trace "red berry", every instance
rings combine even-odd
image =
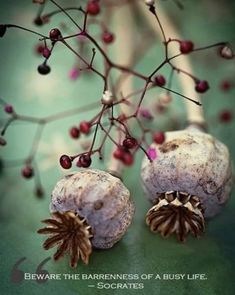
[[[114,151],[113,155],[114,157],[115,158],[121,161],[126,165],[129,166],[133,164],[134,160],[134,158],[132,154],[127,150],[121,147],[119,147]]]
[[[91,16],[95,16],[99,14],[100,10],[100,6],[98,1],[96,0],[90,0],[87,5],[87,10],[88,14],[93,15]]]
[[[221,90],[222,90],[226,92],[230,90],[233,86],[231,82],[227,80],[225,80],[221,82],[220,86]]]
[[[121,122],[123,122],[127,120],[127,116],[126,115],[122,113],[122,115],[121,113],[118,117],[118,120]]]
[[[156,132],[153,136],[153,141],[157,144],[162,144],[165,140],[165,136],[164,132],[158,131],[160,132]]]
[[[7,28],[7,26],[5,25],[0,24],[0,37],[3,37],[5,35]]]
[[[80,167],[86,168],[90,166],[92,162],[91,158],[88,154],[84,154],[80,156],[78,162],[77,161],[77,166]]]
[[[134,163],[134,158],[132,154],[128,151],[125,151],[123,155],[122,161],[125,165],[130,166]]]
[[[114,34],[111,33],[107,31],[104,31],[102,35],[102,39],[104,43],[109,44],[113,42],[114,40]]]
[[[43,57],[45,57],[47,59],[50,57],[51,53],[51,52],[47,47],[43,49],[42,53]]]
[[[14,112],[13,106],[11,105],[7,105],[9,104],[5,105],[5,108],[4,109],[6,113],[11,114]]]
[[[187,54],[193,51],[194,47],[194,45],[192,41],[186,40],[185,41],[181,41],[180,44],[180,52],[184,54]]]
[[[88,134],[90,131],[91,126],[90,122],[86,121],[82,121],[79,126],[79,127],[81,133]]]
[[[45,46],[41,44],[37,44],[35,48],[35,52],[39,55],[41,56],[42,55],[45,48]]]
[[[197,82],[196,81],[196,85],[195,88],[196,92],[200,93],[204,93],[205,92],[210,88],[208,82],[204,80],[202,80]]]
[[[52,42],[53,41],[57,41],[62,38],[62,35],[59,29],[55,28],[53,29],[49,32],[49,36]]]
[[[76,127],[72,127],[69,132],[71,137],[75,139],[79,138],[80,134],[80,132],[78,128]]]
[[[122,144],[125,148],[130,149],[134,148],[137,144],[137,140],[135,138],[131,137],[124,139]]]
[[[123,148],[119,147],[114,151],[113,155],[115,159],[122,160],[124,153],[125,152]]]
[[[66,169],[70,169],[72,166],[72,161],[70,157],[66,155],[62,155],[60,158],[60,164],[62,168]]]
[[[158,86],[160,86],[160,87],[165,85],[166,81],[165,77],[162,75],[158,75],[153,79],[155,80],[155,84]]]
[[[21,171],[21,173],[23,177],[28,179],[32,177],[33,177],[34,173],[33,168],[30,166],[28,165],[24,167]]]
[[[225,123],[229,123],[232,119],[233,118],[233,114],[232,112],[228,110],[226,110],[222,111],[219,115],[219,118],[221,122]]]
[[[43,63],[44,64],[39,65],[37,69],[40,74],[43,75],[48,75],[46,74],[50,73],[51,69],[48,65]]]

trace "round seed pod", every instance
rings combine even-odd
[[[146,221],[152,231],[160,233],[163,236],[168,236],[175,232],[179,240],[184,241],[186,236],[190,232],[197,236],[201,234],[204,230],[204,218],[212,217],[218,213],[228,199],[232,188],[232,165],[227,147],[222,143],[210,135],[199,130],[193,126],[181,131],[166,132],[166,138],[163,144],[153,144],[152,147],[156,149],[158,155],[157,159],[151,162],[147,159],[143,160],[141,175],[144,189],[149,200],[155,205],[147,214]]]
[[[57,183],[52,193],[52,197],[50,206],[50,210],[53,215],[55,220],[61,219],[63,230],[62,235],[67,231],[70,241],[74,234],[77,238],[77,244],[75,245],[80,253],[82,260],[87,264],[92,246],[101,249],[110,248],[123,237],[132,220],[134,212],[134,206],[130,198],[130,192],[123,184],[119,178],[115,177],[108,173],[103,171],[92,169],[86,169],[66,176]],[[76,266],[78,258],[71,255],[71,266]],[[39,233],[48,233],[48,227],[40,230]],[[63,253],[70,251],[69,244]],[[61,238],[61,242],[63,245],[63,239]],[[63,224],[68,223],[67,227]],[[54,258],[57,259],[56,253]]]

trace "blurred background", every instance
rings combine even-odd
[[[46,126],[37,151],[35,160],[37,173],[36,182],[40,181],[44,189],[44,198],[35,196],[35,179],[26,180],[21,177],[22,162],[30,153],[37,125],[18,121],[11,125],[6,134],[7,145],[1,148],[1,179],[0,208],[1,236],[0,252],[1,258],[1,293],[5,295],[30,293],[37,295],[45,291],[49,294],[92,294],[94,290],[87,288],[89,281],[49,281],[38,286],[36,282],[26,281],[16,284],[11,281],[11,269],[21,257],[27,257],[20,267],[24,272],[36,272],[36,268],[42,260],[52,255],[54,250],[45,252],[42,248],[43,237],[36,234],[36,230],[41,227],[40,220],[49,216],[50,194],[57,180],[67,172],[60,168],[58,160],[61,154],[74,154],[81,150],[81,145],[86,145],[87,138],[82,138],[75,142],[69,135],[68,129],[84,119],[89,119],[97,113],[94,109],[50,123]],[[166,240],[150,233],[144,222],[144,215],[150,206],[144,196],[139,179],[139,173],[143,154],[140,150],[135,157],[135,164],[125,170],[123,179],[126,186],[130,189],[136,205],[136,214],[132,225],[123,239],[112,249],[105,251],[94,251],[88,267],[80,263],[75,271],[69,268],[67,258],[57,263],[48,260],[44,268],[51,273],[160,273],[205,273],[208,279],[204,281],[146,281],[144,290],[137,290],[138,294],[184,294],[220,294],[231,295],[235,293],[234,278],[235,273],[234,258],[235,239],[233,234],[234,224],[234,193],[222,213],[208,223],[205,235],[199,241],[189,237],[186,243],[181,245],[172,237]],[[0,42],[0,97],[13,106],[18,114],[39,117],[47,116],[87,104],[100,98],[102,93],[102,82],[99,77],[85,71],[77,74],[78,60],[65,47],[58,45],[50,58],[51,73],[45,76],[39,75],[36,68],[43,62],[42,55],[38,53],[40,44],[38,37],[26,32],[10,28]],[[226,144],[230,150],[233,160],[235,160],[235,145],[233,112],[235,112],[235,67],[234,60],[225,60],[219,57],[215,48],[198,53],[192,53],[191,61],[195,75],[209,81],[210,89],[202,98],[209,132]],[[193,40],[198,47],[222,41],[229,41],[235,49],[235,2],[227,0],[223,1],[216,0],[180,1],[185,9],[180,9],[175,0],[156,1],[171,18],[183,38]],[[76,29],[63,14],[56,15],[48,24],[38,28],[33,22],[39,8],[29,0],[8,0],[0,3],[0,23],[12,23],[24,26],[47,35],[51,28],[59,26],[64,33],[76,33]],[[146,42],[146,48],[136,62],[135,69],[147,75],[164,59],[160,41],[153,42],[153,34],[139,14],[133,9],[136,34],[134,42]],[[157,118],[152,122],[145,122],[159,130],[166,130],[185,127],[186,117],[182,98],[172,96],[172,101],[161,114],[152,114]],[[92,167],[104,169],[107,163],[111,147],[108,143],[104,164],[95,157]],[[157,90],[146,95],[145,106],[151,108],[154,99],[161,95],[161,91]],[[119,43],[118,34],[114,43],[108,47],[109,54],[115,60]],[[60,1],[63,6],[86,5],[86,1]],[[91,32],[96,38],[100,38],[100,32],[96,25],[91,25]],[[113,33],[120,19],[111,18],[109,22]],[[130,294],[133,290],[112,290],[112,294]],[[98,53],[94,61],[97,67],[102,68],[102,60]],[[91,56],[91,46],[85,44],[83,49],[85,55]],[[180,86],[175,75],[172,87],[180,92]],[[71,15],[81,24],[81,15],[73,11]],[[111,290],[95,290],[96,294],[111,294]],[[1,109],[1,125],[5,122],[7,115]],[[160,72],[168,77],[170,73],[167,67]],[[56,9],[49,2],[45,12]],[[222,117],[224,112],[228,113],[229,120]],[[135,89],[139,87],[138,81],[134,79]],[[80,41],[74,40],[75,49]]]

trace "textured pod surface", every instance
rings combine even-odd
[[[226,146],[210,135],[193,128],[189,128],[181,131],[166,132],[166,141],[161,145],[152,144],[152,147],[156,148],[158,155],[157,159],[150,163],[148,159],[143,160],[141,174],[144,188],[150,201],[154,203],[159,194],[170,191],[181,191],[199,197],[205,211],[205,217],[211,217],[218,213],[222,205],[228,200],[232,185],[232,173],[231,162],[228,150]]]
[[[73,211],[86,219],[87,223],[91,226],[93,237],[91,241],[93,246],[97,248],[110,248],[123,236],[131,222],[134,212],[134,206],[130,198],[130,192],[122,183],[119,179],[103,171],[92,169],[88,169],[66,176],[59,181],[55,187],[52,193],[51,208],[51,212],[57,212]]]

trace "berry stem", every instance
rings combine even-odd
[[[70,15],[66,10],[55,1],[53,0],[48,0],[51,2],[61,10],[61,12],[63,12],[72,22],[81,32],[82,30],[82,29],[78,24]]]

